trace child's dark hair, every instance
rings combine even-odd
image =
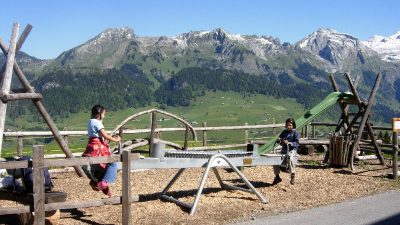
[[[93,119],[97,117],[98,115],[102,115],[101,114],[105,109],[105,107],[101,105],[96,105],[92,107],[91,112],[91,118]]]
[[[291,123],[293,126],[293,128],[296,128],[296,124],[294,119],[292,118],[288,118],[287,120],[286,118],[285,126],[287,123]]]

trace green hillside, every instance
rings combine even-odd
[[[264,124],[272,124],[274,119],[277,123],[281,123],[289,116],[297,118],[306,111],[304,107],[292,99],[279,99],[258,94],[244,96],[238,93],[217,91],[215,92],[207,92],[202,96],[191,102],[191,107],[167,107],[165,110],[184,118],[195,127],[201,126],[203,122],[207,122],[207,126],[238,125],[243,125],[247,122],[249,125]],[[56,119],[57,127],[61,130],[85,130],[87,121],[90,116],[90,109],[77,113],[73,113],[69,117]],[[120,123],[127,117],[135,113],[158,106],[155,102],[151,106],[138,108],[131,108],[108,112],[104,122],[107,130],[112,130],[116,125]],[[217,131],[213,132],[209,132],[208,137],[210,144],[233,143],[242,143],[244,138],[243,131]],[[42,129],[47,130],[46,126],[41,122],[28,122],[31,120],[30,116],[23,116],[14,122],[15,126],[10,128],[17,131],[21,128],[26,131]],[[25,146],[24,151],[29,152],[32,144],[42,144],[48,142],[45,147],[47,153],[54,153],[59,152],[59,148],[51,138],[41,138],[39,139],[29,139],[24,142]],[[75,151],[82,151],[86,144],[86,137],[70,137],[70,146]],[[4,145],[2,156],[13,154],[16,150],[16,139],[6,139]],[[135,121],[130,123],[127,128],[149,128],[149,114],[139,118],[140,121]],[[181,123],[161,115],[158,119],[158,124],[164,127],[178,127]],[[163,133],[162,138],[168,140],[174,141],[179,143],[183,141],[183,133],[176,132],[174,133]],[[259,130],[255,131],[250,131],[250,138],[263,137],[271,135],[271,129],[267,132]],[[145,137],[149,134],[132,135],[132,137]],[[201,140],[201,133],[199,133],[199,140]]]

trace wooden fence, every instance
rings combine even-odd
[[[69,159],[44,159],[44,147],[36,144],[33,148],[33,161],[27,161],[5,162],[0,162],[0,169],[12,169],[33,167],[33,207],[27,205],[19,207],[8,207],[0,208],[0,215],[13,214],[19,214],[23,213],[34,212],[34,224],[39,225],[45,225],[45,211],[52,211],[62,209],[67,209],[93,207],[112,204],[122,204],[122,223],[126,225],[131,224],[131,202],[137,202],[139,198],[131,193],[130,173],[131,171],[131,162],[139,158],[139,154],[133,154],[128,151],[124,151],[121,156],[99,157],[67,158]],[[89,200],[91,201],[65,202],[49,203],[45,204],[44,177],[43,169],[47,167],[57,167],[80,166],[89,164],[110,163],[113,162],[122,162],[122,196],[114,197],[107,199]]]
[[[249,143],[249,129],[272,129],[273,136],[277,133],[276,130],[278,128],[283,128],[285,124],[278,124],[256,125],[247,125],[247,123],[242,126],[231,126],[209,127],[206,126],[206,122],[204,122],[201,127],[196,127],[195,130],[197,132],[202,132],[203,136],[202,141],[202,147],[191,148],[197,150],[209,149],[218,148],[218,149],[225,148],[229,148],[242,147]],[[209,142],[208,137],[208,132],[213,131],[228,131],[231,130],[243,130],[244,144],[234,144],[218,146],[208,146]],[[24,138],[30,138],[51,137],[52,133],[49,131],[18,131],[14,132],[4,132],[4,138],[17,138],[17,150],[16,154],[19,156],[22,155],[22,151],[24,146]],[[60,131],[60,135],[64,137],[64,139],[67,144],[70,136],[86,136],[88,131]],[[158,127],[153,132],[159,137],[162,132],[168,132],[185,131],[187,132],[186,128],[162,128]],[[150,133],[153,129],[128,129],[123,131],[124,134],[133,134]]]

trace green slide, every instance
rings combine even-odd
[[[353,100],[353,96],[351,93],[345,92],[346,93],[338,92],[333,92],[330,94],[322,101],[313,108],[306,113],[301,117],[296,120],[296,129],[298,130],[300,129],[307,124],[311,122],[314,118],[318,116],[334,105],[340,100]],[[278,133],[278,135],[262,146],[258,149],[259,154],[264,154],[269,152],[273,150],[274,144],[274,142],[278,139],[279,135]]]

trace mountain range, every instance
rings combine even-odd
[[[228,71],[237,71],[252,75],[266,77],[265,82],[273,82],[279,80],[278,85],[283,85],[291,83],[318,85],[322,83],[328,84],[328,73],[336,74],[340,86],[347,89],[342,74],[347,72],[360,81],[358,87],[363,97],[368,97],[369,90],[373,83],[376,73],[381,72],[384,78],[377,99],[377,103],[396,113],[400,105],[400,32],[388,37],[376,35],[367,40],[361,40],[351,35],[338,32],[332,29],[319,29],[298,42],[293,44],[280,42],[277,37],[265,36],[232,34],[220,28],[209,31],[193,31],[172,37],[161,36],[157,37],[144,37],[136,35],[132,29],[126,28],[108,29],[93,38],[78,46],[64,52],[54,59],[42,60],[30,56],[22,52],[17,55],[17,59],[23,69],[32,80],[37,80],[47,74],[62,70],[73,74],[88,73],[113,69],[119,70],[128,66],[134,67],[135,74],[144,74],[154,85],[155,89],[184,69],[191,68],[224,69]],[[52,83],[51,87],[59,87],[52,81],[47,81]],[[4,56],[0,54],[0,63],[4,60]]]

